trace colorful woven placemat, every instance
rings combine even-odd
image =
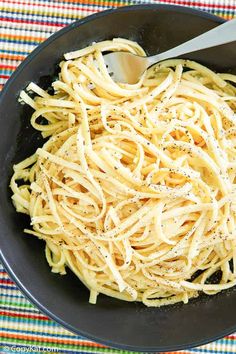
[[[229,19],[236,16],[236,0],[164,0],[160,1],[126,0],[6,0],[0,1],[0,90],[18,65],[38,44],[62,27],[76,20],[96,12],[110,8],[143,3],[164,3],[194,7]],[[0,341],[0,353],[89,353],[132,353],[125,351],[111,349],[71,333],[42,314],[32,305],[25,298],[10,279],[2,267],[0,267],[0,281],[1,299],[0,326],[1,330]],[[219,354],[236,353],[236,333],[204,346],[181,352],[186,354],[193,353],[214,353]]]

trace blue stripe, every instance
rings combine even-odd
[[[28,303],[32,308],[33,306],[29,303],[27,302],[25,298],[20,292],[19,290],[19,294],[14,295],[10,294],[4,294],[1,296],[12,298],[16,298],[18,300],[20,299],[25,301],[25,303]]]
[[[0,53],[4,53],[16,55],[24,55],[24,56],[28,55],[29,51],[22,52],[22,51],[9,50],[5,49],[0,49]]]
[[[43,41],[40,40],[36,42],[33,42],[29,40],[29,41],[21,39],[20,40],[10,39],[1,38],[0,41],[0,42],[11,43],[23,44],[30,45],[37,45]]]
[[[220,354],[228,354],[231,352],[227,351],[222,351],[218,349],[214,350],[216,349],[210,349],[198,347],[199,348],[194,349],[196,348],[191,349],[191,352],[195,352],[208,353],[213,354],[211,353],[217,354],[215,353]],[[234,352],[233,349],[234,349],[232,345],[232,353]],[[215,342],[217,346],[218,343],[219,342]]]
[[[15,31],[23,32],[25,36],[26,35],[27,37],[27,33],[31,33],[31,32],[35,34],[36,33],[40,34],[38,35],[47,34],[52,34],[55,32],[52,30],[45,30],[42,28],[39,29],[41,30],[28,28],[27,29],[25,28],[17,28],[17,29],[14,27],[10,27],[9,25],[8,29]]]
[[[9,75],[9,76],[13,73],[15,69],[4,69],[6,68],[2,69],[0,67],[0,75]]]
[[[34,314],[40,314],[40,312],[36,309],[33,308],[33,309],[24,308],[20,307],[15,307],[7,305],[3,306],[6,308],[6,311],[10,311],[23,312],[23,313],[28,312]]]
[[[8,290],[15,290],[19,291],[19,290],[16,286],[12,285],[11,284],[7,285],[0,284],[0,288]]]

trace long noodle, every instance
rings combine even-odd
[[[24,231],[46,241],[46,258],[53,272],[65,274],[68,266],[90,290],[90,302],[95,304],[99,293],[129,301],[141,301],[148,306],[159,306],[188,301],[202,292],[211,295],[236,285],[236,89],[234,85],[236,77],[230,74],[217,74],[197,63],[187,60],[167,60],[149,69],[135,85],[115,83],[108,74],[101,52],[122,50],[145,56],[143,49],[136,43],[123,39],[116,39],[94,44],[89,47],[64,55],[66,60],[61,62],[59,77],[52,85],[55,93],[51,94],[32,83],[20,95],[20,99],[34,108],[31,125],[49,140],[30,157],[14,166],[14,174],[11,180],[12,199],[17,211],[30,215],[31,227]],[[33,91],[37,97],[33,98],[27,91]],[[217,272],[219,277],[218,282],[214,277]]]

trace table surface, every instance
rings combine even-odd
[[[236,0],[165,0],[161,1],[125,0],[7,0],[0,0],[0,90],[18,65],[36,46],[62,27],[78,19],[108,8],[147,3],[162,3],[189,6],[209,12],[227,19],[236,17]],[[17,287],[9,278],[4,269],[0,266],[0,289],[1,293],[0,312],[0,326],[2,330],[0,338],[0,353],[44,353],[48,352],[63,353],[132,353],[127,351],[112,349],[73,334],[48,318],[26,300]],[[236,333],[215,342],[203,346],[178,353],[215,353],[219,354],[236,353]]]

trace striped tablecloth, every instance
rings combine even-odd
[[[146,3],[171,3],[176,5],[191,6],[229,19],[236,16],[236,0],[165,0],[161,1],[125,0],[6,0],[0,1],[0,90],[18,65],[37,45],[48,37],[54,32],[73,21],[89,15],[95,12],[104,10],[113,7]],[[28,302],[9,278],[4,269],[0,267],[0,281],[1,299],[0,326],[1,330],[0,343],[0,353],[44,353],[48,352],[69,353],[130,353],[126,351],[111,349],[71,333],[42,314]],[[213,343],[181,353],[215,353],[219,354],[236,353],[236,333]]]

